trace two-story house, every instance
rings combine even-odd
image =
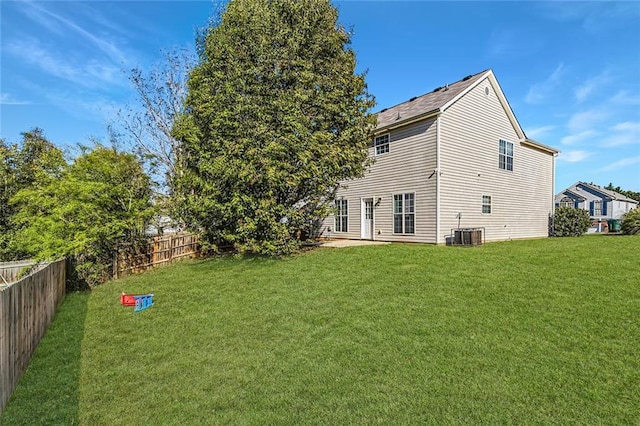
[[[324,220],[323,237],[433,243],[440,244],[450,241],[455,228],[480,228],[486,241],[544,237],[548,236],[549,217],[554,211],[554,167],[557,150],[527,138],[519,124],[492,71],[486,70],[379,112],[377,125],[369,152],[376,159],[364,177],[343,182],[337,194],[335,215]]]
[[[606,189],[597,185],[582,182],[578,182],[555,195],[555,201],[556,207],[570,207],[589,211],[592,222],[592,231],[601,232],[608,230],[607,221],[611,219],[621,219],[624,214],[638,206],[639,202],[615,191]]]

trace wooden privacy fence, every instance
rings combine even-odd
[[[26,269],[34,265],[36,262],[32,260],[22,260],[20,261],[4,262],[0,263],[0,289],[5,286],[17,280],[21,273]]]
[[[65,291],[66,265],[64,259],[52,263],[8,286],[0,288],[0,413],[3,410],[37,346],[50,324],[58,307],[64,299]]]
[[[114,278],[121,276],[142,271],[159,266],[172,263],[174,261],[186,257],[196,257],[199,253],[199,235],[187,233],[180,233],[176,234],[171,234],[155,237],[150,242],[142,251],[131,250],[123,246],[123,250],[120,249],[114,260]]]

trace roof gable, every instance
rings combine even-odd
[[[597,185],[587,183],[583,182],[578,182],[574,187],[581,187],[588,191],[592,193],[598,193],[602,195],[610,200],[615,200],[629,202],[636,204],[639,202],[615,191],[606,189]]]
[[[583,200],[589,199],[593,199],[593,197],[598,197],[608,201],[614,200],[628,202],[628,203],[639,204],[637,201],[615,191],[606,189],[594,184],[579,181],[569,187],[556,195],[556,198],[565,194],[573,198],[579,197]],[[590,197],[586,197],[583,195],[590,195]]]
[[[431,92],[418,97],[411,98],[410,100],[392,107],[384,109],[378,113],[377,131],[381,132],[390,128],[397,127],[413,121],[443,112],[487,78],[499,100],[509,120],[520,139],[525,140],[526,136],[518,122],[492,70],[489,69],[473,75],[468,76],[461,80],[436,89]],[[534,141],[529,141],[535,144],[539,144]]]

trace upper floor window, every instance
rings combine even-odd
[[[389,152],[389,134],[388,134],[376,137],[375,138],[375,143],[376,155],[378,155]]]
[[[499,168],[504,170],[513,171],[513,143],[502,140],[499,140]]]
[[[334,226],[336,232],[347,232],[348,224],[348,204],[347,200],[335,200],[336,208],[334,222],[335,220],[335,228]]]
[[[575,203],[574,200],[568,197],[563,197],[565,198],[562,198],[559,204],[559,207],[566,207],[573,208],[575,207]]]

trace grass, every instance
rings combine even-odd
[[[419,245],[395,245],[316,250],[283,260],[226,257],[184,263],[109,283],[89,293],[69,294],[0,419],[1,424],[366,424],[640,424],[640,270],[638,237],[591,236],[578,238],[492,243],[476,249]],[[139,313],[119,305],[119,293],[155,292],[155,306]]]

